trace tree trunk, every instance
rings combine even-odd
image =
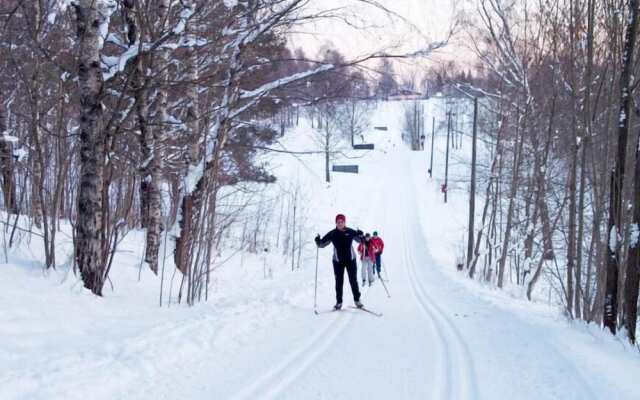
[[[151,95],[149,88],[151,79],[147,74],[150,69],[158,70],[158,65],[153,66],[152,53],[142,53],[142,43],[147,42],[146,31],[141,30],[143,9],[137,7],[137,16],[133,13],[135,6],[134,2],[128,2],[128,21],[130,36],[129,46],[136,45],[140,46],[140,53],[137,60],[134,83],[137,123],[140,133],[141,163],[140,170],[140,182],[141,226],[146,229],[146,241],[145,260],[153,272],[157,275],[159,251],[162,229],[162,209],[160,188],[161,172],[161,147],[165,128],[163,124],[166,120],[167,96],[166,90],[163,86],[158,93],[158,115],[160,119],[153,128],[149,122],[150,116],[150,110],[149,99]],[[162,49],[160,53],[162,54],[159,67],[162,84],[166,81],[166,50]],[[159,6],[159,21],[164,21],[166,16],[162,14],[168,11],[167,3],[163,1]]]
[[[7,137],[9,136],[8,125],[8,118],[7,111],[5,107],[4,97],[0,93],[0,167],[2,171],[2,183],[4,204],[7,211],[12,214],[18,214],[15,190],[15,183],[13,161],[13,146],[11,141]]]
[[[511,237],[511,233],[513,222],[513,217],[517,191],[519,184],[518,180],[519,168],[521,161],[521,156],[524,140],[524,127],[520,127],[521,133],[516,132],[516,146],[514,149],[514,155],[512,171],[512,176],[509,195],[509,203],[507,213],[507,219],[506,223],[498,269],[498,287],[502,289],[504,282],[504,273],[509,243]]]
[[[546,168],[552,136],[552,132],[556,113],[556,106],[557,92],[554,90],[550,108],[550,112],[547,130],[547,134],[543,149],[540,149],[540,143],[537,135],[531,135],[531,139],[534,155],[534,167],[533,182],[535,194],[534,196],[533,213],[531,220],[532,225],[528,232],[525,241],[525,261],[529,272],[531,272],[531,261],[535,236],[535,229],[539,219],[542,226],[543,252],[541,257],[544,261],[549,259],[548,253],[553,253],[551,249],[551,232],[548,209],[546,202],[546,179],[545,174]],[[531,280],[535,279],[537,281],[540,268],[543,266],[539,263],[535,274],[531,276]],[[530,293],[533,289],[534,284],[529,283],[528,296],[530,301]]]
[[[197,49],[192,46],[187,49],[186,61],[187,79],[189,83],[187,91],[187,116],[186,120],[188,129],[190,144],[189,150],[187,154],[186,166],[193,165],[200,159],[200,127],[199,98],[198,82],[199,78],[199,72],[198,65],[199,59]],[[187,36],[191,35],[195,35],[195,29],[188,23],[186,28]],[[189,8],[195,6],[188,1]]]
[[[101,295],[104,282],[104,261],[102,255],[102,197],[104,150],[102,126],[103,108],[101,100],[103,95],[103,80],[100,62],[101,44],[100,27],[108,23],[110,11],[102,1],[90,0],[79,0],[75,7],[77,18],[77,34],[79,42],[78,69],[78,82],[80,90],[80,175],[78,193],[78,219],[76,225],[76,261],[85,287],[97,295]]]
[[[180,229],[180,234],[176,239],[176,247],[174,255],[176,266],[183,274],[189,274],[191,261],[190,254],[194,235],[192,224],[198,219],[194,212],[200,208],[200,192],[205,190],[207,176],[202,176],[202,182],[197,183],[195,189],[190,193],[185,181],[182,182],[180,192],[180,211],[177,218]],[[187,93],[186,122],[190,145],[185,155],[184,176],[188,176],[190,168],[196,165],[199,159],[199,147],[200,125],[198,86],[198,51],[191,45],[187,50],[186,59],[186,67],[188,84]],[[188,23],[185,27],[187,34],[194,34],[194,28]],[[185,3],[183,7],[192,8],[193,4],[189,1]]]
[[[483,208],[483,212],[480,229],[479,229],[474,251],[474,257],[469,270],[469,277],[473,279],[476,269],[476,267],[479,256],[479,249],[486,224],[485,224],[487,212],[491,199],[491,192],[492,186],[496,181],[495,175],[497,167],[502,156],[501,140],[504,127],[504,121],[500,121],[496,143],[496,151],[491,166],[485,196],[485,204]]]
[[[532,296],[533,290],[538,281],[540,276],[541,276],[542,269],[545,260],[543,256],[538,260],[538,264],[532,276],[532,277],[527,285],[527,293],[526,291],[527,298],[530,302],[532,300]]]
[[[634,177],[634,208],[630,236],[629,251],[627,259],[627,268],[624,292],[625,320],[625,325],[630,342],[635,344],[636,338],[637,309],[640,279],[640,178],[640,134],[637,140],[635,156]]]
[[[149,166],[150,170],[151,186],[148,200],[149,204],[147,235],[147,243],[145,259],[152,271],[156,274],[158,273],[159,253],[162,233],[164,229],[161,190],[160,190],[162,175],[164,153],[163,151],[166,140],[166,124],[168,120],[168,96],[166,84],[168,80],[168,75],[169,57],[167,49],[161,49],[160,51],[158,63],[156,68],[160,70],[159,77],[160,82],[158,92],[158,104],[157,117],[159,120],[153,132],[153,157]],[[167,20],[169,8],[169,0],[161,0],[159,4],[159,12],[160,20],[162,24]]]
[[[628,25],[625,33],[621,73],[620,78],[620,98],[617,155],[615,165],[611,173],[611,187],[608,224],[607,249],[606,288],[604,301],[603,320],[605,326],[614,334],[616,333],[618,306],[617,302],[618,290],[618,270],[620,266],[619,257],[620,253],[619,244],[621,236],[623,184],[624,180],[629,121],[631,106],[631,76],[634,63],[634,52],[638,19],[638,0],[629,0],[629,10]]]
[[[30,157],[32,172],[32,182],[31,189],[32,199],[31,212],[34,224],[38,228],[42,228],[44,205],[43,193],[44,175],[43,149],[41,144],[40,131],[40,57],[35,57],[33,64],[33,70],[29,81],[27,84],[31,99],[30,100],[31,113],[30,132],[31,145],[35,151],[34,157]],[[34,21],[32,35],[36,43],[39,41],[40,31],[39,27],[42,16],[41,4],[38,0],[33,3]],[[47,235],[47,227],[45,227],[45,235]]]
[[[568,177],[569,206],[568,227],[567,260],[566,309],[569,315],[573,318],[574,314],[573,304],[574,298],[574,274],[578,275],[575,270],[576,248],[576,216],[577,204],[576,187],[577,175],[578,153],[579,149],[577,143],[578,138],[577,123],[577,86],[575,66],[576,58],[576,53],[575,48],[577,40],[576,33],[576,25],[577,13],[575,7],[575,0],[569,2],[570,21],[569,26],[570,48],[570,59],[572,63],[569,70],[571,106],[571,132],[570,155]]]
[[[141,228],[148,228],[149,224],[149,210],[150,196],[152,189],[152,181],[150,171],[150,166],[154,157],[154,148],[152,128],[149,123],[149,108],[147,87],[148,83],[144,76],[144,72],[147,68],[145,60],[147,56],[139,55],[133,84],[135,92],[137,127],[139,131],[140,149],[140,165],[139,169],[140,175],[140,206]]]
[[[581,276],[583,255],[584,227],[585,200],[586,168],[587,147],[590,141],[592,132],[591,101],[591,88],[593,76],[593,47],[594,15],[594,0],[587,0],[587,63],[585,75],[585,89],[583,121],[585,129],[585,133],[581,143],[582,149],[580,171],[580,175],[578,207],[578,229],[576,261],[577,273],[577,284],[575,304],[575,314],[576,318],[587,318],[583,312],[581,316],[581,309],[585,310],[588,303],[589,290],[591,270],[590,256],[588,260],[585,288],[585,293],[582,293]],[[580,299],[582,299],[583,307],[580,307]],[[591,254],[592,245],[588,253]]]
[[[568,314],[573,317],[574,283],[574,276],[576,244],[576,212],[577,204],[576,192],[577,158],[578,150],[575,142],[576,138],[575,125],[575,117],[574,120],[574,131],[572,136],[573,142],[571,145],[571,157],[569,170],[568,185],[567,189],[569,197],[569,212],[567,254],[567,288],[565,301]]]
[[[578,191],[578,221],[577,232],[576,255],[576,281],[574,307],[575,307],[574,316],[576,318],[582,318],[581,309],[581,300],[583,300],[582,279],[584,228],[584,221],[586,173],[585,169],[586,165],[586,148],[589,138],[588,132],[583,139],[582,144],[582,152],[580,164],[580,181]],[[589,279],[587,275],[587,282]]]

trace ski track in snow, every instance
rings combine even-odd
[[[344,319],[340,313],[336,313],[335,320],[328,324],[321,330],[316,332],[305,344],[290,352],[276,365],[241,391],[231,398],[234,400],[253,399],[257,398],[268,399],[274,398],[285,389],[313,363],[336,339],[347,325],[353,316],[353,314],[349,315]]]
[[[449,368],[456,371],[453,375],[462,388],[455,387],[442,398],[469,399],[480,398],[478,387],[478,379],[474,369],[473,356],[463,336],[455,323],[429,295],[425,282],[449,281],[455,285],[457,283],[437,269],[426,245],[427,241],[420,225],[412,220],[407,220],[403,233],[403,245],[408,260],[407,264],[411,276],[412,288],[418,300],[425,308],[430,317],[435,317],[441,321],[435,323],[435,327],[445,327],[443,334],[438,335],[446,342],[447,338],[455,343],[444,343],[448,354],[454,361],[449,363]],[[562,366],[562,373],[572,377],[578,384],[571,386],[577,391],[572,398],[581,399],[594,399],[598,398],[577,366],[560,351],[557,344],[552,342],[544,335],[539,335],[536,339],[541,343],[543,348],[548,348],[556,350],[544,357],[555,359],[554,365]],[[416,198],[422,198],[416,191],[416,185],[408,185],[409,193],[405,194],[404,198],[411,201],[406,205],[407,209],[419,210]],[[421,277],[418,273],[417,265],[415,261],[416,256],[426,260],[422,264],[430,264],[428,271],[435,276]],[[521,315],[510,313],[509,317],[518,320],[523,327],[529,324]],[[417,182],[414,168],[410,168],[409,172],[413,177],[413,182]],[[435,312],[428,312],[429,307]],[[412,254],[411,249],[417,249]]]
[[[449,399],[477,399],[476,381],[473,369],[473,363],[466,344],[455,326],[447,316],[443,313],[432,299],[427,295],[427,291],[419,280],[416,270],[416,264],[408,244],[410,235],[403,234],[403,244],[405,255],[404,260],[411,284],[412,294],[420,306],[423,316],[430,320],[440,341],[441,357],[444,361],[444,368],[446,372],[444,388],[440,388],[439,393],[435,394],[434,398]]]
[[[402,238],[403,256],[402,263],[408,273],[412,294],[419,306],[423,316],[431,323],[440,342],[439,348],[441,356],[439,362],[445,365],[439,371],[446,371],[444,384],[436,387],[437,391],[432,398],[447,399],[478,399],[476,378],[473,361],[466,343],[456,326],[447,315],[428,294],[427,289],[417,273],[416,257],[425,260],[431,260],[427,253],[421,231],[418,227],[420,219],[407,219],[403,220]],[[410,184],[408,187],[400,187],[396,189],[402,192],[406,210],[417,210],[414,189]],[[436,377],[435,382],[441,381]],[[424,268],[426,262],[421,264]]]
[[[274,366],[230,398],[233,400],[239,400],[260,398],[261,399],[276,399],[321,356],[327,351],[350,323],[355,315],[363,311],[343,309],[338,312],[335,312],[331,321],[322,329],[318,331],[308,340],[304,344],[289,352]],[[326,313],[322,312],[314,318],[321,319],[332,312]],[[362,290],[362,299],[366,298],[366,290]]]

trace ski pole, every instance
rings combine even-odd
[[[384,268],[384,272],[386,280],[388,281],[389,279],[386,269],[386,265]],[[381,270],[382,268],[382,261],[381,263]]]
[[[387,294],[387,295],[389,299],[391,297],[385,283],[385,280],[380,277],[380,274],[378,274],[381,282]]]
[[[314,296],[314,312],[318,313],[317,312],[317,291],[318,271],[318,265],[319,251],[319,247],[317,247],[316,258],[315,277]]]

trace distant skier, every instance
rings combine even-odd
[[[336,228],[328,232],[322,239],[318,234],[315,239],[316,245],[321,248],[325,247],[330,243],[334,244],[333,264],[335,280],[336,302],[334,309],[338,310],[342,308],[344,273],[346,268],[355,304],[359,308],[364,307],[360,301],[360,293],[357,278],[357,272],[356,255],[352,247],[353,240],[360,243],[362,242],[362,230],[355,230],[346,227],[346,217],[342,214],[338,214],[335,219]]]
[[[370,234],[366,233],[365,237],[363,242],[359,244],[358,249],[362,265],[362,285],[364,286],[367,281],[368,281],[370,287],[375,280],[374,268],[376,253],[376,249]]]
[[[380,236],[378,236],[378,232],[374,230],[373,234],[372,241],[376,249],[375,259],[375,267],[378,275],[380,278],[381,268],[381,256],[383,252],[384,248],[384,243]]]

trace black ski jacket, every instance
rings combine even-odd
[[[318,244],[318,247],[323,248],[327,246],[331,242],[334,246],[334,251],[333,260],[337,262],[347,262],[356,259],[356,254],[352,247],[352,241],[354,240],[360,244],[362,241],[362,237],[358,235],[356,231],[350,228],[345,228],[345,230],[341,231],[336,228],[330,231],[322,238]]]

